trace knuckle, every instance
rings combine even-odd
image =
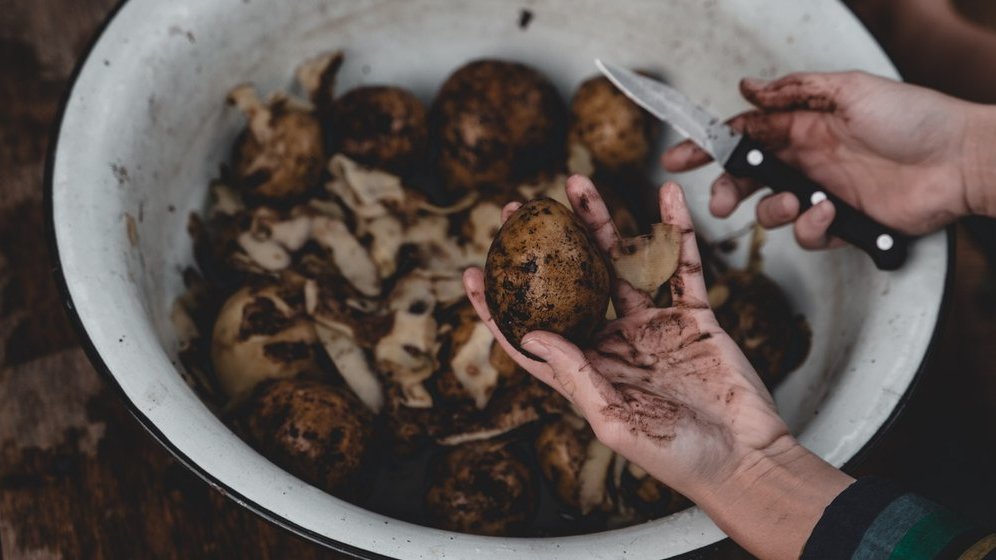
[[[556,377],[562,388],[564,395],[571,400],[574,401],[577,389],[577,385],[575,380],[569,376],[561,375],[557,375]]]
[[[584,359],[581,365],[577,369],[577,373],[580,375],[585,375],[589,374],[594,371],[594,368],[590,361],[586,359]]]

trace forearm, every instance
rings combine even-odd
[[[854,480],[804,448],[789,436],[783,436],[763,452],[756,452],[742,460],[739,468],[720,484],[705,485],[692,491],[690,497],[735,541],[756,556],[766,559],[797,559],[812,531],[827,505]]]
[[[992,217],[996,217],[996,105],[972,105],[969,110],[973,113],[969,119],[962,152],[963,156],[962,173],[965,183],[966,203],[972,214]]]

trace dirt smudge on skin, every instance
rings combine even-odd
[[[580,209],[586,214],[590,212],[590,201],[587,192],[580,197],[579,202]]]
[[[744,96],[755,105],[771,107],[776,106],[782,111],[807,110],[833,113],[839,109],[836,99],[839,94],[839,90],[828,91],[816,84],[802,77],[790,75],[767,86],[756,90],[741,85],[741,90]]]
[[[635,435],[642,435],[658,442],[670,442],[676,438],[676,425],[687,416],[694,417],[694,412],[684,405],[663,397],[650,394],[638,389],[626,387],[621,390],[622,404],[609,404],[603,408],[602,413],[609,418],[615,419],[627,425],[631,433]]]
[[[646,316],[634,316],[632,328],[622,326],[603,335],[588,356],[592,363],[589,377],[605,403],[600,412],[611,421],[621,422],[632,434],[649,438],[662,445],[676,438],[678,423],[696,419],[696,414],[678,398],[686,384],[708,383],[717,377],[722,364],[714,358],[715,350],[712,346],[713,333],[701,325],[691,311],[672,308],[648,311]],[[715,395],[717,401],[732,402],[734,397],[726,392]]]

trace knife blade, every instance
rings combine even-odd
[[[618,89],[637,104],[697,144],[728,172],[735,176],[754,179],[761,182],[777,192],[792,192],[800,201],[800,213],[825,200],[831,200],[837,212],[828,232],[865,251],[880,270],[898,270],[904,263],[908,253],[909,237],[881,224],[854,208],[798,170],[781,161],[750,137],[739,133],[700,107],[679,91],[660,82],[615,65],[596,59],[595,65]]]

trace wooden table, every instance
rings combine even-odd
[[[0,558],[198,558],[339,557],[251,514],[212,489],[179,464],[141,428],[103,378],[89,365],[63,312],[52,276],[43,228],[42,173],[50,129],[70,73],[93,33],[114,5],[114,0],[4,0],[0,15],[0,279]],[[996,286],[979,252],[960,231],[957,271],[945,333],[907,410],[878,448],[854,472],[887,475],[983,521],[996,525],[996,483],[996,371]],[[735,547],[726,543],[710,557],[742,557]]]

